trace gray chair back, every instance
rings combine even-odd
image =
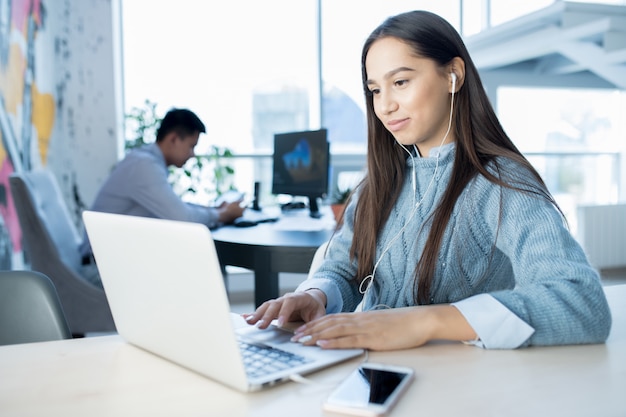
[[[81,258],[78,250],[81,240],[70,214],[57,181],[52,172],[46,169],[39,169],[20,174],[30,191],[34,211],[38,214],[41,224],[48,233],[41,233],[40,237],[50,239],[46,246],[53,252],[55,257],[59,258],[69,266],[78,271],[81,265]]]
[[[72,219],[55,176],[49,169],[42,168],[36,170],[11,174],[9,178],[11,191],[23,236],[24,249],[31,269],[47,275],[55,285],[71,330],[73,334],[84,334],[90,332],[108,332],[116,330],[104,291],[86,280],[81,274],[81,257],[79,252],[80,238]]]
[[[36,342],[67,339],[71,338],[71,333],[55,288],[51,280],[43,274],[33,271],[0,271],[0,345]]]

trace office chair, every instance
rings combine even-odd
[[[52,282],[46,275],[33,271],[6,271],[0,271],[0,345],[69,339],[71,335],[59,298]]]
[[[328,241],[323,243],[317,248],[313,258],[311,262],[310,268],[307,277],[309,280],[321,265],[325,257],[327,248],[331,241]]]
[[[11,174],[9,178],[11,191],[18,216],[24,242],[24,251],[30,263],[30,269],[43,273],[50,278],[55,286],[71,331],[75,335],[83,335],[90,332],[114,332],[115,328],[109,305],[103,290],[87,281],[81,274],[83,268],[79,248],[81,239],[71,218],[66,204],[55,177],[48,169],[38,169],[31,171]]]

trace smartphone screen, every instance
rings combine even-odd
[[[326,410],[344,412],[357,415],[384,415],[390,409],[413,376],[413,371],[409,368],[377,364],[363,364],[353,372],[335,390],[329,397],[324,405]]]

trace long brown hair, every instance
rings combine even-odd
[[[540,176],[507,136],[499,122],[484,90],[479,75],[459,34],[446,20],[432,13],[424,11],[413,11],[390,17],[371,33],[364,45],[361,60],[363,85],[365,94],[368,131],[367,160],[367,173],[360,186],[359,196],[355,212],[354,227],[359,239],[353,239],[349,257],[358,260],[357,283],[372,273],[376,254],[376,241],[397,200],[405,178],[406,154],[374,113],[373,99],[366,85],[367,76],[365,62],[370,47],[376,40],[387,37],[397,38],[411,47],[417,56],[432,59],[442,68],[458,56],[465,62],[465,74],[464,83],[456,94],[452,125],[456,139],[455,157],[450,181],[433,215],[431,228],[423,251],[415,270],[414,298],[416,304],[430,304],[430,293],[442,238],[456,202],[463,190],[474,177],[482,175],[495,184],[542,196],[558,207],[548,192]],[[486,167],[491,163],[500,172],[496,157],[504,157],[512,159],[532,173],[541,187],[512,179],[516,177],[514,173],[507,173],[508,181],[491,173]]]

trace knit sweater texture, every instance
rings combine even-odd
[[[482,293],[489,294],[522,320],[534,328],[535,332],[522,346],[597,343],[605,341],[610,331],[611,316],[597,271],[590,265],[582,248],[570,232],[560,212],[545,198],[496,185],[481,175],[468,184],[458,200],[444,234],[430,295],[432,304],[449,304]],[[435,210],[450,179],[455,153],[453,149],[439,158],[408,158],[404,186],[377,242],[376,267],[372,285],[364,301],[364,310],[381,307],[396,308],[414,305],[414,272],[430,230],[431,213]],[[354,234],[354,220],[358,192],[346,211],[344,224],[334,237],[321,267],[302,288],[320,288],[328,295],[328,313],[353,310],[364,298],[354,280],[358,266],[349,260],[349,251]],[[540,185],[526,169],[509,159],[498,158],[500,177],[532,183],[538,190]],[[415,196],[411,179],[413,167],[416,172]],[[488,168],[496,174],[493,162]]]

